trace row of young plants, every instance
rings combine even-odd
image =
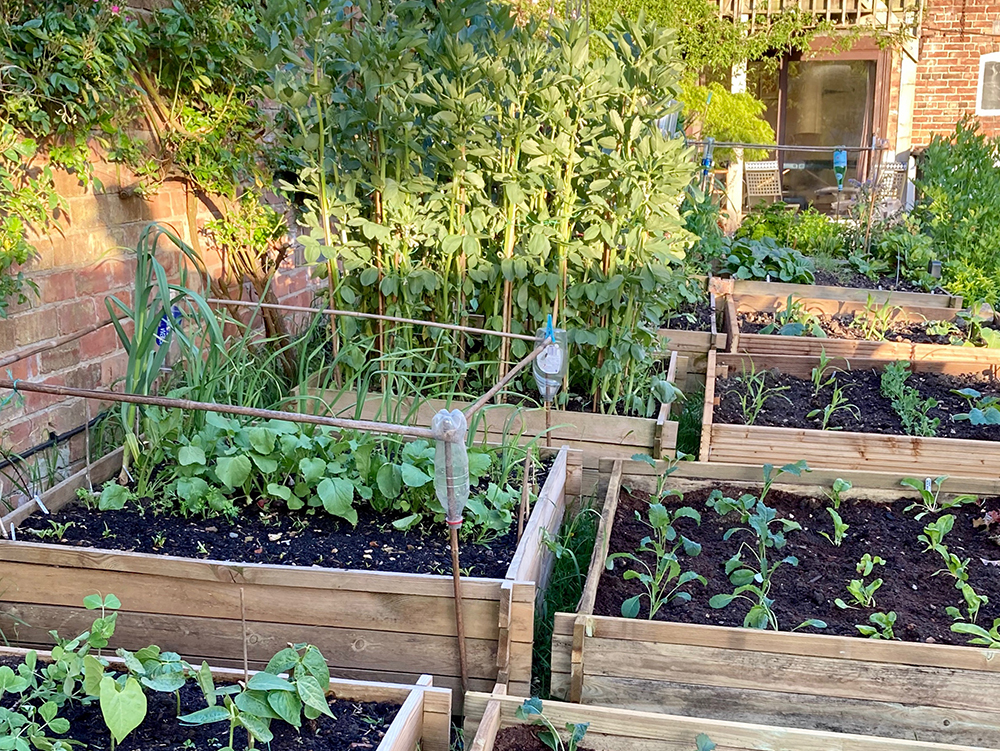
[[[932,437],[938,435],[942,417],[930,416],[930,412],[940,406],[938,400],[930,396],[924,397],[919,390],[907,382],[912,376],[909,363],[904,361],[886,363],[880,378],[880,394],[888,400],[901,422],[905,435]],[[831,366],[823,351],[817,366],[811,370],[812,397],[817,398],[829,388],[829,399],[827,404],[806,413],[806,418],[819,420],[821,430],[842,430],[842,426],[832,424],[833,418],[839,413],[850,415],[858,422],[862,421],[861,411],[857,405],[851,402],[847,392],[851,388],[850,373]],[[737,377],[737,387],[728,391],[726,395],[733,396],[744,425],[754,425],[770,401],[782,400],[791,406],[792,402],[784,393],[792,387],[775,383],[773,373],[752,367]],[[962,398],[968,407],[966,412],[951,412],[950,419],[954,421],[966,421],[975,426],[999,425],[1000,421],[999,398],[970,387],[951,389],[950,393]]]
[[[207,662],[197,666],[154,644],[134,652],[118,648],[115,667],[104,654],[116,631],[121,601],[114,595],[93,594],[83,599],[85,609],[101,612],[90,628],[73,638],[63,638],[55,631],[51,660],[40,660],[36,651],[30,649],[17,666],[0,665],[0,748],[16,751],[67,751],[81,744],[66,713],[73,708],[97,707],[104,721],[112,751],[147,719],[147,696],[159,693],[175,695],[176,723],[191,726],[222,724],[228,741],[219,745],[221,751],[236,751],[236,729],[246,730],[246,749],[269,744],[273,739],[272,724],[284,723],[302,732],[315,732],[315,721],[323,715],[333,717],[326,693],[331,674],[322,653],[311,644],[292,644],[273,655],[263,671],[240,683],[217,685]],[[182,714],[181,691],[193,683],[201,691],[204,707]]]
[[[1000,348],[1000,332],[988,324],[980,312],[982,305],[973,305],[957,312],[954,320],[929,320],[917,324],[928,336],[946,338],[949,344],[959,346],[973,346],[993,349]],[[904,308],[887,303],[878,303],[870,294],[863,308],[848,317],[842,317],[848,329],[859,339],[866,341],[886,341],[900,319]],[[821,317],[808,311],[805,303],[789,294],[783,307],[774,311],[771,322],[762,327],[758,333],[786,336],[809,336],[819,338],[829,337],[823,326],[824,321]]]
[[[742,624],[746,628],[779,630],[773,587],[775,573],[784,566],[798,567],[798,557],[782,554],[790,536],[804,528],[797,520],[781,516],[766,501],[773,484],[783,473],[797,475],[810,471],[804,460],[778,468],[764,464],[762,485],[759,493],[746,493],[735,499],[714,488],[704,505],[721,519],[733,522],[721,539],[740,538],[739,550],[723,564],[733,591],[716,593],[708,601],[709,608],[724,609],[739,601],[749,605]],[[683,504],[683,492],[665,487],[667,475],[660,477],[657,490],[650,498],[646,514],[634,513],[649,531],[636,550],[611,553],[604,564],[609,571],[617,570],[619,561],[625,562],[623,579],[637,581],[643,591],[621,603],[622,616],[638,618],[645,602],[649,620],[672,602],[690,602],[692,584],[708,585],[705,577],[686,567],[685,561],[702,553],[702,543],[678,530],[677,521],[685,519],[700,527],[703,512]],[[956,589],[955,603],[946,608],[953,632],[967,636],[969,644],[1000,648],[1000,617],[985,627],[977,623],[981,609],[990,599],[975,590],[969,581],[970,557],[964,558],[949,549],[945,539],[955,526],[956,517],[946,511],[979,504],[979,499],[973,495],[942,496],[942,486],[947,477],[939,477],[930,482],[906,477],[901,485],[917,492],[920,498],[904,508],[917,521],[931,518],[918,536],[921,554],[939,557],[944,566],[933,575],[943,575]],[[876,639],[895,639],[896,612],[877,611],[877,594],[888,575],[884,558],[866,551],[854,566],[858,577],[846,581],[843,595],[833,601],[839,610],[872,609],[867,622],[854,626],[861,636]],[[849,528],[840,515],[842,494],[851,489],[851,483],[838,478],[827,494],[829,504],[825,509],[831,523],[831,532],[819,533],[835,548],[840,548]],[[973,523],[989,533],[997,515],[991,511]],[[826,628],[826,622],[811,617],[790,629]],[[908,541],[891,541],[906,546]]]

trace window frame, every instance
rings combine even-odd
[[[1000,115],[1000,107],[989,109],[983,108],[983,93],[984,75],[987,63],[994,62],[1000,64],[1000,52],[992,52],[980,56],[977,80],[977,88],[975,108],[975,112],[977,116],[996,116]]]

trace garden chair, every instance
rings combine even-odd
[[[787,203],[790,210],[796,210],[800,207],[793,201],[786,201],[783,192],[780,167],[776,160],[769,161],[749,162],[744,163],[747,205],[752,207],[756,201],[775,203]]]
[[[895,161],[885,161],[879,167],[875,192],[878,211],[884,216],[888,216],[897,212],[903,208],[902,196],[907,177],[906,170],[906,165]]]

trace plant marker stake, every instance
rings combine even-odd
[[[245,593],[245,588],[241,586],[240,591],[241,623],[242,629],[244,680],[245,682],[249,682],[248,649],[248,634],[246,622]]]
[[[522,490],[518,516],[518,528],[517,539],[519,543],[522,536],[525,523],[528,516],[530,502],[529,481],[529,477],[531,470],[531,453],[526,451],[523,470]]]

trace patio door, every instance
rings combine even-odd
[[[777,134],[779,145],[817,147],[868,147],[871,143],[877,108],[877,59],[826,59],[792,60],[785,58],[777,68],[756,65],[749,71],[748,90],[767,104],[766,117]],[[783,172],[783,187],[790,196],[821,207],[831,199],[821,189],[836,186],[831,151],[786,150],[777,153]],[[849,150],[846,180],[864,180],[868,169],[868,154]]]

